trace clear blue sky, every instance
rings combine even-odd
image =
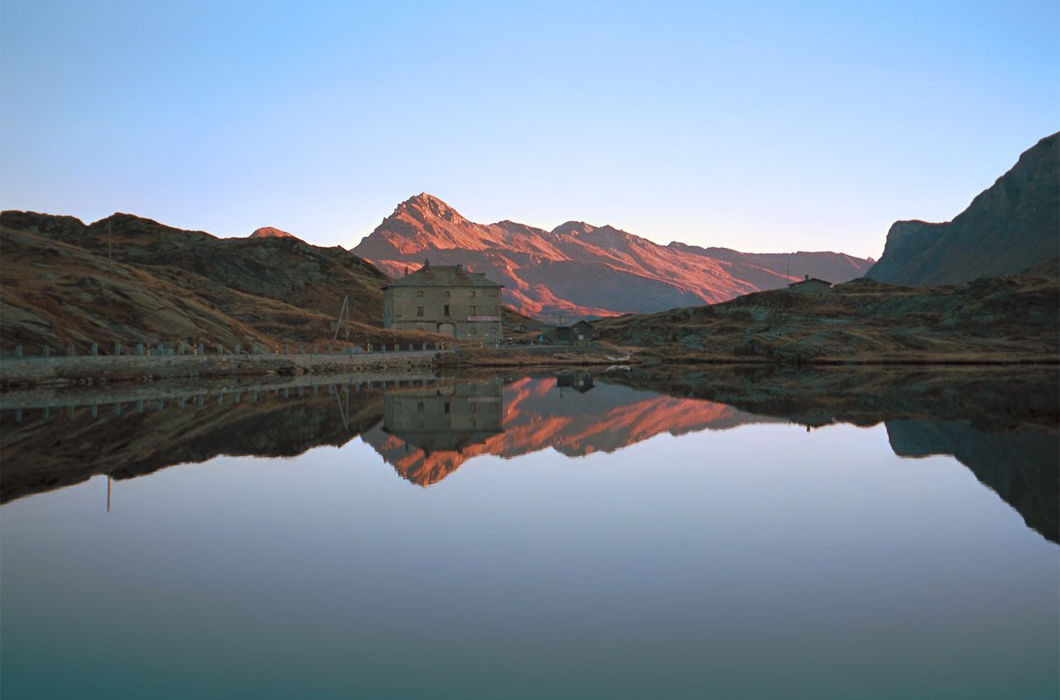
[[[96,219],[120,210],[224,236],[245,235],[260,226],[277,226],[318,244],[353,246],[404,198],[423,191],[438,195],[475,222],[507,218],[549,228],[571,218],[613,225],[664,243],[674,240],[755,251],[830,249],[877,257],[894,219],[949,220],[1014,163],[1021,152],[1060,127],[1060,3],[1019,1],[776,3],[732,2],[283,2],[99,0],[3,0],[0,18],[0,206]]]

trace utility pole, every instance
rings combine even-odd
[[[335,329],[333,337],[333,340],[337,340],[339,331],[342,326],[343,317],[345,316],[346,320],[346,339],[349,340],[349,322],[348,299],[348,295],[345,295],[338,319],[335,325]]]

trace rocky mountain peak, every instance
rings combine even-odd
[[[421,221],[433,218],[441,219],[451,223],[467,223],[466,219],[453,208],[440,199],[427,193],[420,193],[399,204],[395,211],[393,216],[410,215],[414,218]]]
[[[572,236],[583,235],[596,229],[597,227],[582,221],[568,221],[554,228],[551,233],[558,236]]]

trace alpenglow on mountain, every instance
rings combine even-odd
[[[665,246],[607,225],[601,227],[571,220],[549,231],[506,220],[491,224],[473,223],[437,197],[424,193],[404,201],[351,251],[395,277],[419,268],[427,258],[433,264],[462,264],[504,285],[504,303],[526,314],[549,320],[655,311],[724,301],[746,293],[782,287],[807,275],[838,283],[862,276],[873,261],[833,252],[802,252],[787,254],[751,254],[723,248],[703,248],[675,242]]]

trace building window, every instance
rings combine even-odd
[[[416,316],[420,317],[424,316],[424,307],[422,306],[418,306]]]
[[[477,297],[476,296],[476,291],[472,290],[470,293],[470,297],[473,298]]]
[[[449,415],[450,411],[450,402],[445,402],[444,405],[444,413]]]
[[[450,292],[451,291],[448,290],[444,291],[444,297],[450,297]]]
[[[476,316],[476,306],[474,305],[470,305],[470,315],[474,316],[475,314]]]
[[[450,316],[450,307],[448,304],[444,305],[443,315],[447,317]]]
[[[416,293],[417,298],[418,297],[422,297],[424,296],[424,292],[422,290],[418,290]]]
[[[417,405],[417,412],[422,413],[424,412],[424,402],[418,402]]]

